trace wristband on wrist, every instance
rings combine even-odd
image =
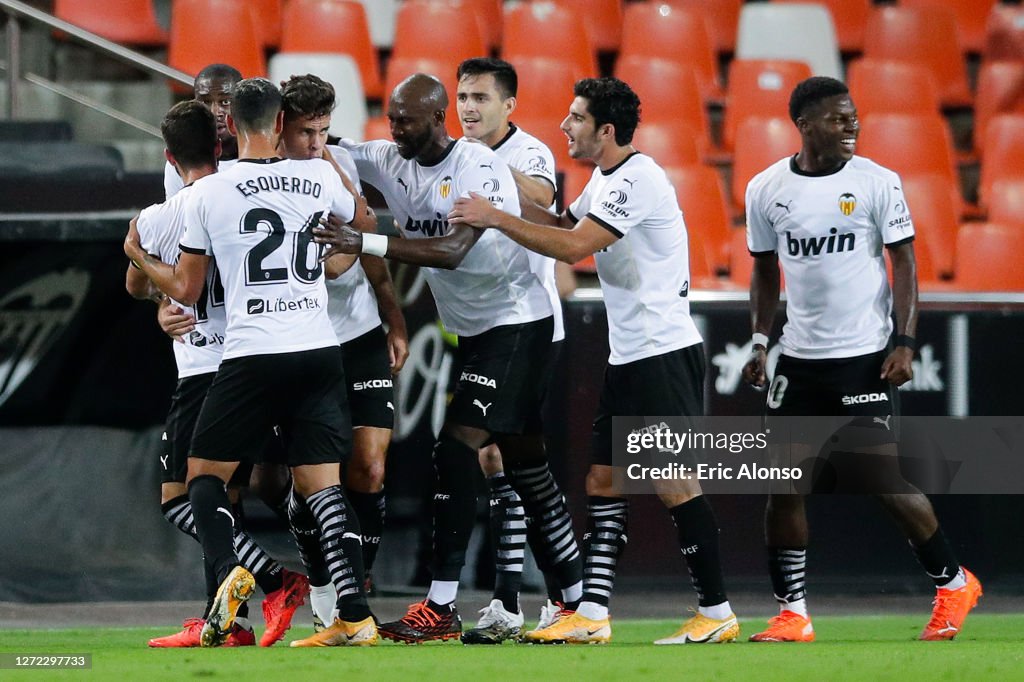
[[[769,341],[769,337],[765,334],[756,332],[752,334],[752,344],[754,347],[758,346],[762,346],[766,351]]]
[[[386,255],[388,248],[388,236],[371,233],[364,233],[362,236],[362,242],[361,253],[381,257]]]
[[[895,347],[903,346],[908,348],[913,351],[917,350],[916,338],[907,335],[901,334],[896,336],[895,341]]]

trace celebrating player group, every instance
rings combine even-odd
[[[257,643],[246,604],[258,587],[264,594],[262,647],[283,639],[299,606],[310,600],[315,634],[290,646],[375,646],[381,637],[405,643],[458,639],[467,644],[608,642],[613,638],[609,609],[619,559],[627,544],[629,503],[614,483],[612,420],[616,417],[704,415],[705,358],[702,337],[690,315],[688,227],[664,169],[631,145],[642,105],[628,84],[610,77],[578,80],[561,124],[571,158],[595,164],[589,183],[555,213],[556,169],[551,149],[514,123],[518,85],[515,68],[500,59],[474,58],[460,64],[455,98],[463,138],[450,138],[446,113],[451,95],[434,75],[416,74],[399,83],[385,103],[392,140],[327,142],[335,90],[315,75],[298,75],[278,85],[214,63],[195,79],[195,98],[172,107],[160,126],[166,146],[165,200],[133,218],[124,244],[128,293],[155,301],[158,324],[172,338],[178,374],[161,450],[161,511],[171,524],[200,543],[208,605],[179,632],[149,641],[151,647],[244,646]],[[900,477],[892,417],[900,385],[911,379],[918,308],[912,225],[896,174],[855,154],[859,124],[847,88],[837,80],[815,76],[796,86],[789,113],[803,140],[799,153],[779,161],[751,180],[746,193],[747,241],[754,265],[750,291],[753,351],[743,371],[746,382],[767,389],[765,419],[799,415],[850,416],[887,485],[877,499],[895,520],[936,589],[933,613],[919,638],[946,641],[956,636],[981,594],[981,584],[955,557],[926,496]],[[384,470],[394,419],[393,384],[409,354],[406,326],[384,258],[421,267],[445,330],[459,337],[452,395],[433,449],[431,582],[425,597],[398,620],[382,623],[370,609],[371,572],[384,529]],[[586,479],[587,527],[578,540],[565,498],[549,468],[543,413],[553,364],[565,336],[556,270],[594,254],[608,318],[609,344]],[[654,488],[671,518],[698,602],[694,614],[655,645],[736,641],[741,629],[726,594],[715,513],[697,480],[658,480]],[[781,610],[751,642],[812,642],[815,636],[805,591],[808,535],[802,496],[770,495],[764,531],[772,586]],[[455,601],[477,510],[475,481],[481,468],[488,482],[496,577],[494,593],[475,627],[464,629]],[[291,528],[306,575],[286,570],[247,532],[239,499],[248,487]],[[528,629],[519,598],[526,545],[544,573],[548,595],[535,627]],[[780,265],[786,281],[787,315],[775,376],[767,377],[766,352],[780,293]],[[399,235],[377,234],[377,218],[361,194],[366,183],[383,195]],[[889,400],[850,404],[843,396],[882,392]],[[830,238],[836,249],[790,248]],[[887,279],[884,252],[890,255],[894,283]]]

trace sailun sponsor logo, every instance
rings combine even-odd
[[[611,214],[624,218],[628,218],[630,214],[621,207],[628,202],[628,196],[626,192],[617,189],[609,192],[608,199],[602,201],[600,205],[602,209]]]
[[[419,232],[428,237],[443,236],[449,232],[449,222],[440,213],[436,213],[434,219],[428,219],[416,220],[409,216],[403,229],[407,232]]]
[[[827,236],[800,238],[802,237],[794,237],[790,231],[786,230],[786,244],[789,255],[794,257],[805,256],[817,256],[823,254],[840,253],[846,251],[853,251],[855,244],[855,234],[851,232],[839,234],[837,228],[831,227]]]

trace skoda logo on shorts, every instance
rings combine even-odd
[[[449,197],[452,187],[452,176],[445,176],[442,180],[439,189],[440,196],[445,199]]]
[[[627,202],[628,198],[626,193],[620,190],[614,190],[610,192],[609,197],[612,202],[619,205],[623,205]]]
[[[495,178],[491,178],[483,184],[483,190],[488,193],[497,193],[500,189],[500,185],[499,181]]]
[[[856,199],[854,195],[850,193],[844,193],[839,198],[838,202],[840,210],[844,216],[848,216],[852,214],[856,207]]]
[[[246,305],[247,313],[251,315],[258,314],[265,312],[266,305],[264,299],[249,299]]]

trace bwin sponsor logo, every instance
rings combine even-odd
[[[474,373],[461,372],[460,381],[468,381],[492,388],[496,388],[496,380]]]
[[[884,393],[868,393],[842,397],[842,402],[844,406],[849,406],[858,404],[862,404],[874,402],[889,402],[888,396]]]
[[[830,254],[853,250],[855,245],[855,233],[848,233],[838,234],[838,229],[834,227],[829,229],[829,236],[801,238],[793,237],[787,229],[786,234],[787,249],[790,256],[815,256],[825,253]]]
[[[438,212],[435,219],[414,220],[411,216],[407,219],[404,230],[408,232],[420,232],[425,236],[431,237],[436,236],[443,236],[448,233],[449,224],[448,220],[444,219]]]

